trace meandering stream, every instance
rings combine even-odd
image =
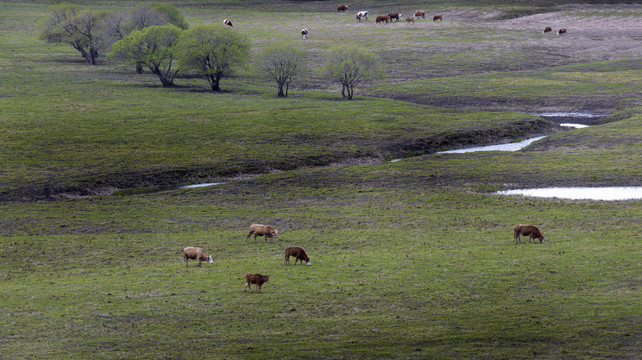
[[[642,199],[642,187],[549,187],[551,188],[528,189],[520,189],[500,191],[496,194],[507,195],[518,195],[540,197],[572,199],[605,200],[609,201],[620,200]],[[459,153],[464,153],[482,151],[517,151],[522,149],[534,142],[544,138],[547,136],[540,136],[513,143],[481,146],[437,152],[438,154]],[[562,126],[574,128],[583,128],[591,126],[581,122],[582,119],[594,119],[601,116],[588,113],[563,113],[560,112],[556,113],[547,113],[535,114],[542,117],[552,119],[557,122]],[[190,189],[225,184],[221,182],[212,182],[206,183],[187,185],[179,188],[183,189]],[[395,159],[390,162],[395,162],[402,159]],[[575,121],[573,122],[560,122],[562,121]]]

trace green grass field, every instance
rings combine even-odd
[[[251,39],[254,56],[273,42],[292,43],[307,49],[311,69],[284,100],[275,97],[275,86],[261,77],[256,65],[222,81],[223,94],[209,94],[205,80],[181,77],[176,88],[163,88],[151,74],[136,75],[131,67],[107,61],[90,67],[69,46],[46,44],[37,38],[49,5],[36,2],[0,2],[0,294],[0,359],[129,359],[133,358],[308,359],[639,359],[642,355],[640,200],[608,201],[544,199],[494,195],[495,190],[552,186],[642,186],[640,127],[642,120],[639,26],[642,8],[631,3],[558,6],[549,2],[438,2],[434,4],[368,1],[360,5],[378,14],[397,9],[406,13],[422,8],[445,13],[444,23],[391,24],[387,27],[355,23],[352,12],[337,14],[334,2],[184,1],[176,3],[191,25],[217,23],[228,17]],[[338,42],[352,42],[369,47],[383,58],[387,79],[358,89],[355,101],[343,101],[335,85],[317,74],[325,52]],[[510,153],[433,154],[437,150],[518,139],[541,134],[552,134],[523,151]],[[583,110],[603,115],[594,127],[563,131],[555,124],[528,113]],[[513,244],[512,226],[517,223],[537,224],[545,236],[544,244]],[[569,21],[569,37],[543,37],[538,29],[553,13]],[[214,264],[183,264],[182,247],[199,245],[214,257]],[[303,246],[313,265],[284,265],[283,248],[290,245]],[[279,230],[279,239],[246,239],[249,224],[270,223]],[[271,275],[261,293],[242,291],[246,271]],[[630,29],[612,35],[589,27],[595,21],[629,21]],[[84,6],[110,10],[134,6],[130,1],[77,2]],[[221,185],[186,190],[177,186],[204,181],[223,181]],[[298,32],[304,25],[312,30],[304,43]]]

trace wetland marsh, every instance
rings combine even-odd
[[[48,2],[0,2],[0,256],[0,359],[130,359],[134,358],[307,359],[639,359],[642,346],[641,200],[601,201],[497,195],[497,191],[551,187],[642,187],[641,5],[631,2],[473,1],[399,2],[365,1],[355,5],[374,14],[396,11],[407,15],[419,9],[443,14],[444,22],[356,23],[353,12],[337,13],[336,4],[325,1],[174,1],[190,26],[233,20],[235,29],[250,38],[253,59],[245,70],[222,80],[223,94],[211,94],[204,80],[180,75],[175,88],[163,88],[151,73],[137,74],[132,66],[110,61],[88,66],[71,47],[45,43],[38,37],[49,10]],[[387,78],[358,88],[353,101],[342,101],[337,85],[317,72],[329,50],[340,42],[365,46],[381,57]],[[275,86],[258,71],[256,57],[272,43],[291,44],[305,50],[310,72],[292,85],[288,98],[276,98]],[[545,135],[542,139],[519,151],[437,154],[447,149],[503,143]],[[513,244],[513,224],[536,224],[547,239],[543,244]],[[213,256],[214,264],[184,266],[182,248],[197,245]],[[311,266],[284,265],[285,246],[302,246],[313,261]],[[271,224],[279,230],[278,239],[245,239],[251,223]],[[591,127],[571,130],[561,127],[555,113],[600,114],[581,118]],[[133,9],[138,2],[76,1],[83,8],[106,10]],[[260,293],[242,292],[247,272],[271,275]],[[565,37],[541,33],[544,26],[569,28]],[[311,30],[305,41],[299,33],[304,26]],[[180,189],[186,184],[218,184]]]

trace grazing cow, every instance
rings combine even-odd
[[[297,263],[297,261],[300,261],[302,265],[304,260],[308,264],[306,265],[311,265],[311,262],[305,251],[300,247],[293,246],[289,246],[285,248],[285,263],[289,265],[289,260],[290,256],[296,257],[295,258],[295,266]]]
[[[389,13],[388,16],[391,22],[393,19],[397,22],[399,22],[402,17],[402,14],[398,13]]]
[[[255,242],[257,236],[264,236],[265,241],[267,244],[267,238],[278,238],[278,230],[274,229],[272,226],[268,225],[256,224],[252,224],[249,229],[249,233],[246,238],[246,241],[253,233]]]
[[[305,28],[301,30],[302,38],[305,39],[306,39],[306,37],[308,33],[308,29],[306,28]]]
[[[201,261],[207,261],[211,264],[213,261],[212,256],[205,253],[203,249],[199,247],[186,247],[183,249],[184,253],[184,259],[187,267],[188,265],[188,259],[198,260],[198,266],[201,267]]]
[[[420,17],[425,19],[425,11],[421,10],[417,10],[414,15],[415,18],[419,18]]]
[[[413,23],[414,25],[415,17],[408,17],[404,20],[409,23]]]
[[[389,23],[390,19],[390,17],[386,15],[380,15],[382,16],[377,16],[376,20],[375,20],[377,24],[385,22],[387,24]]]
[[[337,8],[338,12],[345,12],[348,8],[348,6],[344,5],[337,5]]]
[[[368,20],[368,11],[360,11],[356,14],[356,18],[360,23],[362,18],[365,18],[365,20]]]
[[[552,30],[552,28],[551,27],[547,27],[544,29],[544,33],[551,32]]]
[[[557,33],[558,35],[565,34],[567,33],[567,29],[565,28],[561,28],[563,29],[559,29]]]
[[[227,19],[226,19],[222,22],[226,25],[232,28],[234,28],[234,27],[231,21]]]
[[[257,274],[251,273],[245,273],[246,283],[244,287],[244,292],[248,287],[252,292],[251,285],[251,284],[255,284],[258,288],[259,293],[263,284],[269,281],[269,275],[264,275],[256,273]]]
[[[541,244],[543,243],[544,237],[540,231],[536,226],[524,224],[518,224],[514,226],[514,240],[516,244],[519,241],[521,244],[521,235],[529,236],[529,243],[531,243],[531,240],[535,238],[539,239]]]
[[[433,22],[436,22],[438,20],[443,21],[443,18],[441,14],[439,15],[435,15],[433,18]]]

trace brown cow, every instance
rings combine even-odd
[[[567,33],[567,29],[565,28],[561,28],[563,29],[559,29],[557,33],[558,35],[565,34]]]
[[[259,293],[263,284],[269,281],[269,276],[271,275],[264,275],[256,273],[257,274],[251,273],[245,273],[246,283],[244,287],[244,292],[248,287],[252,292],[251,285],[251,284],[255,284],[258,288]]]
[[[246,238],[247,240],[253,233],[255,242],[257,236],[264,236],[265,241],[267,244],[267,238],[278,238],[278,230],[274,229],[272,226],[268,225],[256,224],[252,224],[249,229],[249,232]]]
[[[389,13],[388,16],[391,22],[393,19],[397,22],[399,22],[401,20],[402,16],[402,14],[398,13],[394,12],[396,13]]]
[[[337,5],[337,8],[338,12],[345,12],[348,8],[348,6],[344,5]]]
[[[285,248],[285,263],[289,265],[289,260],[290,256],[291,256],[295,257],[295,266],[297,263],[297,261],[300,261],[302,265],[304,260],[305,262],[306,260],[307,265],[311,265],[311,262],[305,251],[300,247],[293,246],[289,246]]]
[[[522,224],[518,224],[514,226],[514,240],[516,244],[519,241],[521,244],[521,235],[529,236],[529,243],[531,243],[531,240],[535,238],[539,239],[541,244],[543,243],[544,237],[540,231],[537,227],[533,225]]]
[[[390,17],[386,15],[382,15],[377,17],[375,21],[377,22],[375,23],[380,23],[386,22],[384,23],[388,24],[390,20]]]
[[[184,259],[187,267],[188,265],[188,259],[198,260],[198,266],[201,267],[201,262],[207,261],[211,264],[213,261],[212,256],[205,253],[203,249],[199,247],[186,247],[183,249],[184,253]]]
[[[420,17],[425,19],[425,11],[421,10],[417,10],[414,15],[417,19],[418,18]]]
[[[551,32],[552,30],[552,28],[551,27],[547,27],[544,29],[544,33]]]
[[[439,15],[435,15],[433,18],[433,22],[436,22],[438,20],[443,21],[443,18],[441,14]]]
[[[413,23],[414,25],[415,17],[408,17],[404,20],[409,23]]]

